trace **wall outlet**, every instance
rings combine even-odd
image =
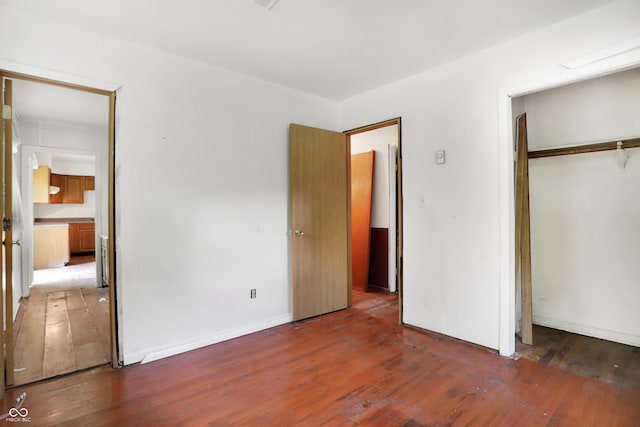
[[[257,297],[256,293],[256,289],[251,289],[250,292],[250,297],[251,299],[255,299]]]

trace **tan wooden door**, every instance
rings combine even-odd
[[[521,287],[521,307],[522,311],[521,328],[521,339],[524,344],[533,345],[532,328],[532,290],[531,267],[530,224],[529,193],[528,158],[528,144],[526,114],[522,114],[516,119],[517,129],[516,186],[515,200],[516,204],[515,215],[515,255],[516,284],[519,280]]]
[[[13,159],[12,140],[12,117],[11,113],[12,97],[12,81],[0,75],[2,82],[2,146],[3,154],[0,163],[0,175],[2,183],[2,206],[1,210],[2,216],[2,260],[0,264],[0,274],[2,278],[5,304],[2,311],[5,326],[2,333],[4,353],[0,347],[0,360],[4,369],[4,374],[0,384],[2,387],[0,393],[4,393],[5,386],[12,385],[14,376],[13,355],[13,290],[12,275],[13,253],[13,236],[11,228],[12,214],[12,163]]]
[[[292,290],[292,308],[294,321],[346,308],[350,304],[351,282],[350,222],[350,187],[349,183],[350,157],[349,149],[345,134],[294,124],[290,124],[289,170],[290,185],[289,215],[291,232],[290,243],[290,255]]]
[[[366,291],[368,287],[370,252],[371,222],[372,196],[375,151],[372,150],[368,152],[351,155],[351,179],[352,257],[352,287],[357,290]]]

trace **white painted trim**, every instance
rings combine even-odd
[[[512,356],[515,352],[515,329],[516,325],[515,312],[515,250],[514,246],[515,238],[514,188],[513,181],[513,131],[511,98],[525,95],[634,68],[640,66],[640,50],[636,50],[594,63],[576,70],[566,70],[552,78],[526,82],[508,87],[498,88],[497,94],[498,122],[499,191],[499,234],[499,351],[502,356]]]
[[[27,75],[39,78],[47,79],[74,85],[78,85],[113,92],[122,86],[117,83],[109,82],[81,76],[65,73],[39,67],[13,62],[0,57],[0,70],[3,70]]]
[[[562,63],[562,66],[569,69],[575,69],[607,59],[640,47],[640,37],[636,37],[624,42],[605,48],[584,56]]]
[[[499,142],[498,149],[499,203],[499,299],[499,351],[502,356],[511,356],[515,351],[515,215],[514,208],[515,204],[513,175],[514,167],[513,133],[511,97],[503,90],[498,91],[498,134]]]
[[[139,362],[143,364],[186,352],[246,335],[284,324],[292,322],[293,318],[292,314],[288,314],[265,321],[227,330],[214,335],[183,342],[179,344],[166,347],[162,347],[130,353],[124,355],[124,364],[127,365]]]
[[[533,316],[533,323],[537,325],[558,329],[578,334],[607,340],[621,343],[638,347],[640,347],[640,336],[617,331],[613,331],[592,326],[575,323],[573,322],[560,320],[542,316]]]

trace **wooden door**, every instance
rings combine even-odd
[[[515,198],[516,205],[515,210],[515,258],[516,283],[521,282],[521,307],[522,311],[521,330],[521,339],[524,344],[533,345],[532,328],[532,291],[531,268],[530,225],[529,192],[528,159],[528,144],[526,114],[523,114],[516,119],[517,129],[516,191]]]
[[[289,169],[290,186],[289,213],[291,235],[290,240],[290,255],[292,290],[292,308],[294,321],[346,308],[350,304],[351,282],[350,224],[349,149],[345,134],[294,124],[290,124]]]
[[[371,228],[371,216],[374,160],[375,152],[372,150],[368,152],[351,155],[351,214],[352,222],[352,285],[354,289],[366,291],[368,287],[368,281]]]
[[[3,297],[5,302],[3,313],[5,326],[3,330],[2,339],[4,350],[0,347],[0,360],[4,369],[4,373],[0,382],[1,389],[0,393],[4,393],[5,386],[12,385],[14,380],[13,345],[13,290],[12,275],[13,253],[13,237],[11,225],[12,217],[12,163],[13,159],[12,140],[12,81],[0,75],[2,82],[2,127],[3,158],[0,162],[0,178],[3,190],[2,195],[2,258],[0,270],[0,275],[4,283],[4,293]]]

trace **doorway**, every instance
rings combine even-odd
[[[305,319],[350,307],[353,301],[352,278],[352,265],[351,162],[351,141],[353,136],[377,129],[393,127],[397,143],[397,150],[392,150],[394,167],[390,168],[396,184],[390,187],[389,193],[393,195],[389,205],[396,219],[394,224],[390,229],[395,238],[391,247],[395,254],[387,260],[393,266],[390,273],[397,297],[400,302],[398,306],[399,323],[402,323],[402,189],[401,119],[397,118],[341,133],[297,124],[289,124],[289,243],[292,295],[292,316],[294,321]],[[367,296],[365,291],[360,291],[356,302]],[[385,154],[379,157],[383,160],[389,156]]]
[[[111,92],[52,81],[10,72],[2,72],[3,82],[10,81],[12,88],[13,168],[13,195],[13,226],[14,236],[20,236],[19,245],[12,248],[21,260],[17,266],[14,261],[13,301],[5,300],[5,341],[10,340],[4,365],[6,372],[6,386],[15,386],[108,363],[117,366],[118,359],[115,323],[115,281],[110,271],[114,270],[113,245],[113,211],[114,205],[113,164],[115,94]]]
[[[528,147],[518,158],[525,170],[524,185],[517,185],[516,196],[523,190],[528,202],[516,211],[516,225],[520,216],[530,216],[531,229],[522,230],[523,242],[530,240],[530,249],[531,267],[527,279],[516,276],[515,330],[522,318],[522,342],[533,346],[523,345],[516,340],[516,349],[519,355],[536,359],[544,363],[591,376],[598,376],[603,380],[638,387],[637,370],[631,361],[640,343],[640,333],[636,302],[640,296],[637,284],[640,279],[635,255],[639,249],[636,237],[639,230],[636,219],[640,203],[633,195],[640,181],[637,157],[640,152],[640,141],[635,119],[640,111],[637,103],[640,69],[636,68],[523,95],[511,100],[514,123],[519,123],[517,149],[523,141]],[[519,270],[518,232],[516,226],[516,271]],[[526,329],[530,339],[525,341]]]
[[[348,144],[351,149],[351,156],[356,156],[373,151],[373,187],[371,191],[371,208],[370,224],[366,225],[369,229],[369,243],[365,250],[369,252],[359,259],[365,259],[367,263],[365,267],[365,289],[360,291],[353,289],[353,301],[363,298],[354,294],[360,292],[380,292],[398,294],[401,308],[402,234],[401,149],[401,119],[397,118],[347,131]],[[352,229],[356,231],[358,218],[353,215]],[[356,259],[356,248],[354,243],[353,258]],[[402,313],[399,309],[401,322]],[[352,199],[352,204],[357,202]],[[356,208],[352,206],[354,213]]]

